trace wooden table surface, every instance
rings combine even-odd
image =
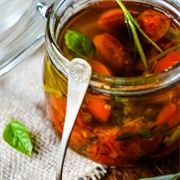
[[[169,174],[174,174],[179,172],[180,170],[180,149],[177,150],[166,158],[163,159],[156,162],[152,164],[147,165],[143,165],[143,167],[133,168],[109,168],[108,171],[109,171],[107,176],[106,176],[104,180],[138,180],[139,178],[152,177]]]

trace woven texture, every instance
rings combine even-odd
[[[57,156],[57,151],[60,140],[56,131],[53,126],[52,122],[47,118],[44,107],[44,98],[42,82],[43,60],[45,52],[45,46],[43,45],[38,51],[15,68],[0,78],[0,149],[0,180],[55,180],[55,175]],[[34,147],[31,158],[25,155],[11,147],[3,140],[2,135],[4,128],[9,121],[7,117],[8,115],[12,116],[25,126],[29,133]],[[63,172],[63,180],[76,180],[79,176],[83,176],[87,172],[94,168],[97,164],[80,156],[69,149],[68,149]]]
[[[60,143],[60,139],[58,134],[53,125],[52,121],[48,119],[44,107],[44,96],[42,82],[43,62],[45,51],[45,46],[43,45],[38,51],[19,65],[14,69],[0,78],[0,180],[55,180],[57,157],[57,150]],[[150,177],[164,174],[177,173],[180,169],[180,165],[179,156],[180,158],[179,150],[168,157],[156,163],[142,167],[132,168],[108,168],[106,176],[101,178],[104,180],[137,180],[141,177]],[[25,155],[9,146],[3,139],[2,136],[3,131],[6,125],[9,121],[7,117],[8,115],[12,116],[25,126],[31,137],[34,149],[31,158]],[[63,180],[78,180],[78,177],[83,177],[93,172],[98,172],[94,169],[99,165],[83,157],[68,149],[63,170]],[[98,178],[93,177],[93,180]]]

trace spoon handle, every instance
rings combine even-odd
[[[70,65],[68,79],[67,101],[66,113],[64,126],[61,143],[58,149],[58,160],[57,165],[56,180],[61,180],[62,178],[62,173],[64,161],[68,145],[74,124],[79,111],[81,105],[88,87],[91,75],[92,72],[91,67],[85,60],[78,58],[74,58],[70,63]]]

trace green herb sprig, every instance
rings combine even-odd
[[[32,154],[33,144],[32,146],[31,140],[27,131],[25,127],[20,123],[14,119],[11,118],[9,123],[6,126],[3,132],[3,137],[6,142],[12,147],[21,152],[29,156]]]
[[[170,48],[157,55],[148,61],[148,64],[152,64],[153,63],[159,59],[165,56],[171,52],[179,49],[180,48],[180,44],[176,44],[178,45],[173,46]]]
[[[176,174],[171,174],[159,176],[147,178],[141,178],[138,180],[178,180],[180,177],[180,172]]]
[[[128,30],[131,31],[131,35],[132,35],[134,41],[135,49],[137,49],[138,52],[146,69],[147,71],[148,69],[148,65],[146,57],[141,44],[137,33],[136,29],[153,45],[158,51],[163,52],[163,50],[150,38],[148,36],[140,27],[136,21],[130,13],[122,2],[121,0],[116,0],[116,1],[119,5],[123,11],[124,12],[125,20],[127,24]]]

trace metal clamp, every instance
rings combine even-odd
[[[54,4],[54,2],[52,5],[48,6],[47,5],[45,2],[40,2],[38,3],[37,3],[36,7],[37,11],[39,11],[44,18],[48,18],[49,15],[51,11]]]

